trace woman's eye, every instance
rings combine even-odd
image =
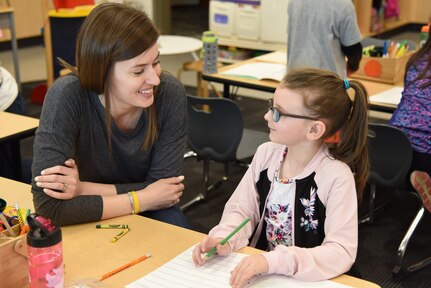
[[[146,70],[143,69],[138,71],[133,72],[134,75],[140,75]]]
[[[153,67],[154,67],[160,64],[160,60],[158,60],[153,63]]]

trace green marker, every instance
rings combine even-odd
[[[250,218],[246,218],[240,225],[225,238],[218,244],[222,245],[226,244],[228,240],[242,228],[249,222]],[[209,257],[211,257],[217,250],[215,246],[209,253],[208,252],[204,258],[204,261],[207,261]]]

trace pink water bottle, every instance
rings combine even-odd
[[[33,213],[26,218],[30,227],[30,230],[27,235],[29,271],[30,287],[42,287],[40,288],[51,287],[60,288],[64,287],[64,272],[62,252],[62,238],[61,229],[53,225],[51,221],[35,213]]]

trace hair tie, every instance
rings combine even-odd
[[[348,80],[346,79],[342,80],[344,81],[344,86],[346,90],[350,88],[350,84]]]

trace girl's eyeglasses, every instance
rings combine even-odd
[[[279,121],[281,116],[303,119],[312,120],[316,121],[320,119],[312,117],[307,116],[292,114],[285,114],[281,113],[278,109],[273,106],[273,99],[269,99],[268,108],[271,112],[272,118],[274,122],[278,122]]]

